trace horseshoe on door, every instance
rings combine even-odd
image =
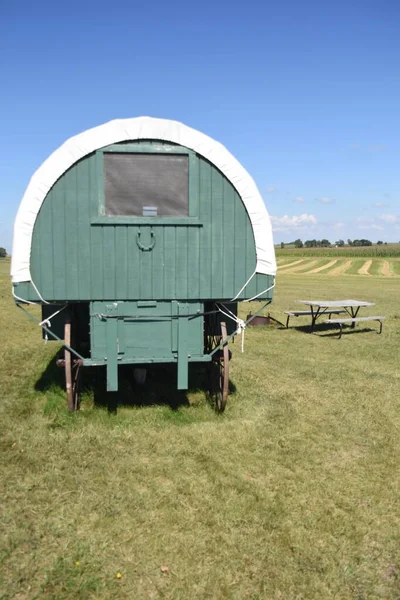
[[[153,231],[153,229],[151,229],[150,234],[150,244],[148,245],[147,246],[141,243],[141,233],[140,228],[137,233],[136,241],[138,246],[140,250],[145,251],[151,251],[155,246],[156,240],[155,235]]]

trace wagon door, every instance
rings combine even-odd
[[[149,141],[112,145],[97,152],[98,197],[95,201],[92,214],[92,234],[97,238],[97,246],[102,249],[103,290],[99,290],[99,298],[118,300],[183,300],[199,298],[199,238],[201,226],[199,214],[198,156],[187,148],[171,144]]]
[[[195,153],[181,146],[159,142],[140,142],[113,145],[98,151],[96,155],[98,194],[94,200],[91,232],[96,276],[92,274],[92,286],[99,286],[91,304],[91,350],[93,359],[101,361],[105,356],[107,363],[107,388],[112,391],[117,389],[117,365],[127,363],[176,362],[178,366],[178,387],[186,390],[188,383],[188,361],[196,357],[201,358],[203,347],[203,311],[199,299],[199,257],[201,225],[198,212],[198,158]]]

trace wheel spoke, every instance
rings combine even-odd
[[[79,410],[80,383],[82,367],[81,362],[72,360],[71,352],[65,348],[64,353],[64,360],[65,376],[67,403],[68,409],[72,412]],[[69,315],[65,323],[64,330],[64,340],[66,345],[70,347],[77,342],[74,335],[75,333],[73,326],[73,319],[72,315]]]
[[[72,365],[71,354],[69,350],[65,349],[64,353],[65,363],[65,369],[66,391],[68,410],[73,411],[74,409],[73,387],[72,376]],[[65,321],[64,335],[64,339],[66,345],[70,346],[71,342],[71,322],[69,318]]]
[[[209,385],[209,390],[210,398],[217,412],[224,412],[229,391],[229,351],[226,344],[223,348],[218,350],[213,356],[209,369],[209,374],[210,378]],[[219,347],[221,343],[227,336],[225,323],[221,323],[221,335],[207,336],[210,341],[207,347],[209,353]]]
[[[223,412],[225,410],[227,399],[229,392],[229,353],[228,344],[225,344],[223,347],[221,359],[221,395],[220,412]],[[227,337],[227,332],[226,323],[222,321],[221,326],[222,340],[225,341]]]

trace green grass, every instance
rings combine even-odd
[[[247,328],[243,355],[238,341],[232,345],[231,384],[237,390],[229,396],[227,412],[220,418],[211,410],[200,387],[189,390],[186,403],[173,410],[168,405],[138,406],[129,402],[132,391],[125,384],[116,415],[95,404],[92,389],[87,385],[80,414],[70,415],[65,409],[64,393],[50,364],[56,348],[53,344],[42,345],[39,331],[13,305],[9,295],[8,264],[0,262],[0,287],[2,347],[1,359],[1,486],[0,599],[15,599],[238,599],[305,599],[394,600],[400,593],[400,508],[399,471],[400,381],[399,364],[400,340],[399,279],[361,276],[332,277],[323,274],[278,276],[272,315],[283,321],[283,310],[296,306],[295,299],[356,297],[377,302],[368,313],[387,315],[381,337],[372,331],[345,332],[341,341],[328,328],[311,335],[301,328],[310,321],[296,318],[290,328]],[[170,399],[174,399],[173,385],[164,380]],[[246,315],[250,307],[241,304],[241,314]]]
[[[383,261],[379,260],[373,260],[371,265],[369,269],[369,274],[372,275],[380,275],[383,263]]]
[[[353,275],[358,274],[359,270],[365,265],[366,261],[365,259],[358,259],[354,260],[349,268],[345,273]]]
[[[391,260],[392,269],[394,274],[396,275],[400,275],[400,260],[393,260],[392,262]]]

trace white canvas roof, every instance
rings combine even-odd
[[[267,210],[255,183],[252,178],[242,166],[228,151],[224,146],[204,134],[176,121],[147,117],[114,120],[86,131],[67,140],[62,146],[52,153],[33,175],[22,199],[15,221],[12,254],[11,272],[13,283],[31,281],[30,260],[32,237],[35,221],[47,193],[63,173],[79,160],[98,149],[112,144],[130,140],[153,139],[172,142],[188,148],[203,156],[218,168],[234,186],[242,199],[249,215],[253,230],[257,256],[256,273],[276,275],[276,265],[271,223]]]

